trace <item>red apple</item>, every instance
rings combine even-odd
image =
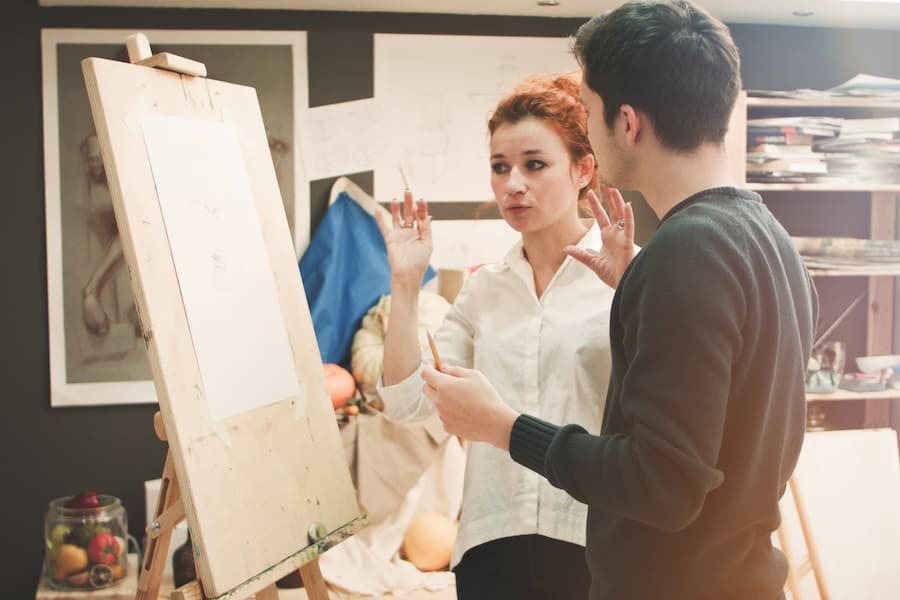
[[[100,500],[98,495],[95,491],[89,490],[73,496],[64,502],[64,508],[85,509],[96,508],[100,506]]]

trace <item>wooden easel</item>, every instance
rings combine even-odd
[[[328,397],[314,333],[272,165],[257,97],[253,88],[207,79],[204,64],[168,54],[152,55],[145,35],[137,33],[126,40],[130,64],[90,57],[82,63],[124,252],[160,403],[153,423],[158,437],[169,445],[155,514],[147,529],[149,545],[140,571],[137,600],[157,600],[173,527],[185,517],[191,525],[197,580],[174,591],[173,600],[212,598],[218,600],[277,599],[276,580],[299,570],[311,600],[328,600],[317,557],[329,547],[357,531],[363,524]],[[223,416],[212,415],[196,352],[196,344],[175,266],[175,256],[163,218],[159,182],[153,172],[144,125],[148,119],[176,119],[228,129],[246,170],[248,190],[242,199],[258,219],[260,246],[248,246],[255,259],[253,273],[272,272],[272,293],[265,310],[281,319],[288,342],[274,358],[291,360],[300,390]],[[207,181],[219,174],[213,169],[205,178],[192,173],[178,177]],[[201,229],[211,219],[208,215],[195,223]],[[221,205],[223,211],[235,210],[234,205]]]
[[[185,518],[185,512],[171,454],[168,451],[161,478],[161,486],[153,521],[146,526],[148,545],[143,560],[139,577],[138,589],[135,600],[156,600],[159,595],[164,564],[174,527]],[[310,600],[329,600],[329,595],[318,564],[317,557],[299,567],[300,576]],[[201,585],[197,579],[173,590],[169,600],[200,600],[204,598]],[[278,596],[276,585],[272,583],[255,593],[256,600],[277,600]],[[160,440],[166,442],[167,438],[161,414],[157,411],[154,416],[154,429]],[[311,542],[317,541],[311,530]],[[241,598],[230,594],[228,598]]]
[[[802,557],[793,553],[790,546],[786,524],[783,520],[777,531],[780,545],[788,563],[788,575],[786,586],[793,600],[802,600],[800,581],[803,576],[809,572],[813,572],[820,600],[830,600],[831,596],[826,585],[822,566],[817,547],[813,539],[812,528],[795,475],[789,479],[789,485],[793,507],[796,511],[801,530],[803,540],[806,547],[806,555]]]

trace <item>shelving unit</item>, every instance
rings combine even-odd
[[[840,389],[829,393],[807,393],[807,401],[811,402],[816,401],[835,401],[860,400],[865,401],[874,400],[874,401],[900,398],[900,390],[894,389],[872,392],[855,392],[847,390]]]
[[[808,191],[841,192],[900,192],[900,184],[830,184],[808,183],[764,183],[752,182],[747,184],[747,188],[756,191]]]
[[[900,276],[900,264],[889,266],[856,267],[852,269],[810,269],[811,274],[817,278],[844,277],[868,277],[868,286],[865,349],[867,355],[893,354],[895,277]],[[889,116],[900,115],[900,101],[876,98],[813,98],[795,99],[742,97],[735,110],[738,115],[732,119],[732,126],[744,125],[738,129],[743,135],[746,131],[746,119],[758,116],[798,116],[806,111],[822,116],[844,116],[848,113],[864,113],[871,116]],[[745,185],[766,197],[769,192],[781,193],[822,194],[849,193],[864,194],[868,202],[870,239],[896,240],[897,201],[900,196],[900,183],[750,183]],[[819,403],[864,402],[862,421],[863,428],[891,426],[891,407],[893,399],[900,399],[900,389],[861,393],[838,389],[832,393],[807,393],[808,402]],[[739,141],[744,146],[738,150],[737,141],[729,135],[729,149],[735,162],[746,162],[746,136]],[[740,174],[746,181],[746,170]]]

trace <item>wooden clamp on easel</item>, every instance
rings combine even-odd
[[[136,307],[159,402],[153,426],[168,448],[155,515],[147,528],[148,548],[140,571],[137,600],[157,600],[173,527],[184,518],[189,522],[197,580],[174,591],[172,600],[277,599],[276,581],[299,570],[311,600],[329,598],[317,559],[326,549],[356,532],[363,524],[336,423],[271,156],[255,89],[207,78],[204,64],[166,53],[151,55],[147,37],[137,33],[126,41],[131,64],[97,58],[84,59],[82,66]]]
[[[126,37],[126,45],[129,61],[133,64],[149,67],[153,67],[182,74],[198,77],[206,77],[207,71],[204,64],[168,53],[162,53],[152,54],[150,44],[145,34],[139,33]]]
[[[157,600],[159,593],[165,559],[174,527],[185,518],[185,511],[181,499],[179,485],[175,474],[171,453],[167,452],[166,459],[162,474],[160,491],[153,521],[146,526],[147,547],[141,567],[137,593],[134,600]],[[300,576],[310,600],[328,600],[329,596],[325,582],[318,565],[318,557],[299,567]],[[200,584],[194,580],[174,590],[170,596],[170,600],[198,600],[204,598]],[[271,584],[255,595],[256,600],[277,600],[278,596],[276,585]],[[160,440],[166,442],[167,438],[161,414],[157,411],[154,416],[154,429]],[[310,530],[311,542],[317,542],[313,537],[314,532]],[[199,572],[195,564],[195,572]]]

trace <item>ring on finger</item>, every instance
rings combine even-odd
[[[624,218],[622,219],[618,219],[615,223],[616,227],[622,231],[625,227],[625,220]]]

